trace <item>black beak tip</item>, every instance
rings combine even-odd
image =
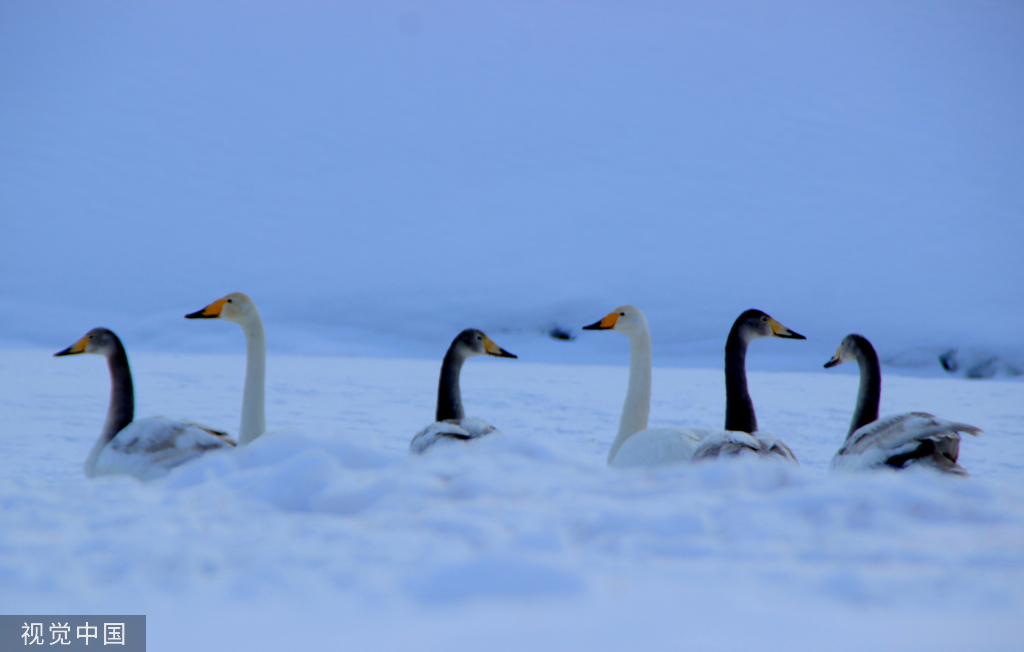
[[[831,368],[839,364],[839,360],[830,360],[823,364],[824,368]]]
[[[800,334],[795,332],[791,332],[791,337],[794,339],[805,340],[808,339],[804,336]]]
[[[600,321],[599,321],[592,324],[585,326],[582,327],[582,330],[602,330],[602,327],[600,325]]]
[[[508,357],[511,358],[516,359],[519,357],[516,355],[508,352],[504,352],[504,357]]]
[[[191,313],[185,315],[185,318],[189,319],[208,318],[212,317],[203,314],[205,308],[198,311]]]

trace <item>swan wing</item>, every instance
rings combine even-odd
[[[760,446],[756,438],[746,432],[736,431],[718,430],[710,433],[702,439],[694,454],[694,460],[711,459],[722,457],[739,455],[747,452],[754,453],[760,451]]]
[[[420,454],[440,443],[447,443],[472,440],[486,435],[501,434],[498,430],[482,419],[476,418],[466,418],[461,420],[447,420],[430,424],[415,435],[410,444],[410,453]]]
[[[780,457],[789,462],[797,464],[797,460],[789,447],[773,435],[763,432],[748,433],[740,431],[729,431],[719,430],[711,433],[703,439],[694,454],[694,460],[713,459],[746,455],[753,455],[772,458]]]
[[[181,422],[200,429],[219,439],[225,444],[233,447],[237,446],[237,442],[225,431],[213,428],[204,424],[188,420],[180,420]]]
[[[87,470],[88,475],[128,474],[143,480],[150,480],[164,475],[173,468],[194,459],[211,450],[234,447],[234,443],[225,433],[189,422],[161,417],[153,417],[132,422],[124,428],[104,447],[92,468]]]
[[[850,434],[843,446],[832,459],[831,469],[851,470],[883,467],[904,468],[913,464],[922,464],[955,474],[966,475],[966,471],[956,463],[959,451],[960,433],[976,435],[982,432],[979,428],[965,424],[947,421],[926,413],[915,412],[888,416],[866,425]]]
[[[770,457],[778,456],[794,464],[799,464],[791,449],[779,439],[769,433],[756,432],[751,435],[758,441],[760,447],[757,454]]]
[[[484,419],[476,418],[465,418],[458,423],[464,430],[468,432],[471,439],[493,434],[503,434]]]

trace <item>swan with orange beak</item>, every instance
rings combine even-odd
[[[759,432],[746,384],[745,359],[748,342],[763,337],[806,339],[759,310],[746,310],[735,322],[726,343],[726,430],[707,428],[647,428],[650,409],[652,360],[650,331],[645,315],[636,306],[626,305],[617,308],[596,323],[582,327],[586,330],[615,330],[628,336],[630,344],[630,363],[626,397],[621,414],[618,433],[609,450],[608,465],[615,467],[646,466],[746,454],[779,458],[795,464],[796,460],[791,450],[773,435]]]
[[[248,444],[266,431],[265,416],[265,389],[266,343],[264,330],[258,309],[250,297],[240,292],[233,292],[211,303],[202,309],[186,315],[187,319],[220,319],[238,324],[242,328],[246,342],[246,369],[241,412],[241,419],[238,436],[240,445]]]

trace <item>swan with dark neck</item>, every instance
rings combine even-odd
[[[748,389],[745,362],[748,345],[754,339],[765,337],[776,337],[794,339],[807,339],[803,336],[790,330],[760,310],[751,309],[744,312],[734,322],[727,339],[725,349],[726,411],[725,430],[752,433],[757,432],[758,428],[754,408]]]
[[[119,338],[112,332],[108,331],[112,341],[111,353],[106,358],[111,379],[111,388],[110,401],[106,418],[101,434],[90,452],[85,464],[87,469],[93,468],[101,451],[118,433],[134,420],[134,391],[132,377],[126,352]],[[69,348],[55,355],[70,355]]]
[[[460,421],[466,417],[461,397],[460,382],[460,376],[463,365],[468,356],[465,347],[456,346],[462,336],[460,335],[447,351],[443,361],[439,379],[435,421],[440,422],[450,420]]]
[[[461,396],[460,376],[463,365],[468,358],[480,355],[515,358],[517,357],[498,346],[483,333],[475,329],[465,329],[454,339],[444,357],[439,378],[435,421],[415,435],[409,447],[412,453],[422,453],[442,441],[475,439],[488,434],[501,433],[483,420],[466,418]]]
[[[126,352],[120,339],[110,329],[96,328],[72,345],[57,353],[54,357],[88,353],[103,355],[107,361],[111,379],[111,396],[106,418],[100,434],[85,461],[84,470],[88,477],[106,474],[128,474],[144,479],[152,479],[208,450],[235,445],[224,433],[190,422],[157,417],[134,421],[134,391],[131,371]]]
[[[857,398],[853,415],[847,435],[848,437],[861,427],[878,420],[880,404],[881,380],[880,363],[875,349],[863,335],[852,334],[847,336],[840,348],[847,348],[858,364],[860,378]],[[836,356],[824,365],[826,369],[840,364],[843,360],[838,351]]]
[[[616,330],[627,335],[630,342],[630,367],[626,398],[620,418],[619,429],[608,453],[608,466],[644,466],[719,457],[750,452],[760,455],[779,456],[795,463],[794,455],[780,440],[766,433],[758,433],[753,407],[747,388],[745,372],[745,354],[749,342],[760,337],[804,338],[758,310],[745,311],[734,323],[726,344],[726,431],[709,428],[648,428],[651,391],[651,338],[646,318],[637,307],[626,305],[618,308],[596,323],[585,326],[585,330]]]
[[[851,334],[844,338],[836,353],[824,366],[830,368],[851,360],[858,362],[860,378],[857,398],[849,429],[843,445],[833,458],[831,464],[832,469],[859,469],[885,467],[898,469],[917,464],[931,467],[941,471],[965,476],[967,471],[957,463],[961,431],[976,436],[982,430],[970,425],[946,421],[927,413],[915,412],[894,415],[879,419],[881,384],[881,374],[878,356],[870,342],[863,335]]]

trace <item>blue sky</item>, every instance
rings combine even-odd
[[[760,307],[812,339],[809,351],[832,350],[847,332],[862,331],[888,352],[963,345],[1021,353],[1024,221],[1024,8],[1014,3],[788,3],[783,7],[754,3],[532,3],[372,2],[327,6],[309,3],[17,3],[0,5],[0,329],[7,342],[58,349],[97,324],[115,328],[136,348],[239,351],[237,332],[185,323],[181,316],[234,289],[252,294],[267,321],[271,352],[431,355],[463,327],[532,334],[552,323],[581,326],[624,302],[646,310],[662,360],[718,351],[732,318],[748,307]],[[568,351],[538,343],[535,356],[558,360]]]

